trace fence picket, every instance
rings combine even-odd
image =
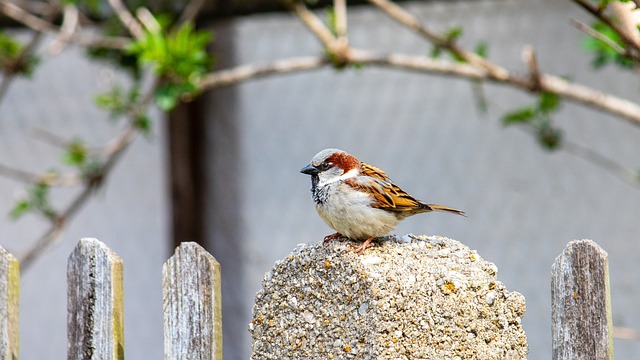
[[[566,359],[613,359],[613,340],[611,306],[608,264],[608,254],[592,240],[574,240],[569,243],[563,252],[555,261],[552,267],[552,356],[553,360]]]
[[[193,242],[184,242],[176,249],[175,254],[163,265],[163,296],[165,359],[178,360],[198,359],[203,360],[222,360],[221,286],[220,265],[205,249]]]
[[[124,359],[123,268],[122,260],[110,249],[100,241],[90,238],[82,238],[69,257],[67,269],[68,287],[68,359],[78,360],[101,359]]]
[[[19,351],[19,272],[19,263],[15,257],[0,246],[0,359],[7,359],[9,360],[18,359]]]

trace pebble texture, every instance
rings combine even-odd
[[[525,359],[527,352],[527,338],[520,323],[525,311],[525,300],[522,294],[507,291],[502,283],[496,280],[497,267],[461,243],[447,238],[406,235],[401,238],[388,236],[359,256],[348,251],[355,244],[348,241],[334,241],[327,245],[321,243],[301,244],[285,260],[280,260],[264,278],[262,288],[257,295],[249,328],[253,338],[251,359]]]

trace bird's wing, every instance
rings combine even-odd
[[[345,183],[357,190],[370,194],[374,200],[372,204],[373,207],[391,211],[411,211],[425,208],[424,204],[417,200],[393,183],[391,181],[385,172],[371,165],[365,163],[361,163],[361,176],[346,180]]]

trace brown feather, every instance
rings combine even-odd
[[[460,210],[440,205],[423,203],[412,196],[393,183],[384,171],[372,165],[360,162],[360,171],[361,175],[369,177],[369,179],[352,178],[345,181],[346,184],[358,190],[372,194],[374,198],[373,207],[391,211],[397,212],[399,216],[404,217],[424,212],[439,211],[455,213],[464,216],[464,212]]]

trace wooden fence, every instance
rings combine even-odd
[[[607,254],[591,240],[571,241],[552,266],[552,285],[553,359],[613,359],[613,343]],[[85,238],[80,241],[70,256],[68,264],[68,359],[124,359],[123,265],[121,259],[111,250],[96,239]],[[196,243],[183,243],[163,266],[163,298],[165,359],[179,360],[192,359],[222,359],[220,266],[217,261]],[[15,257],[0,247],[0,360],[15,360],[19,358],[19,265]]]

